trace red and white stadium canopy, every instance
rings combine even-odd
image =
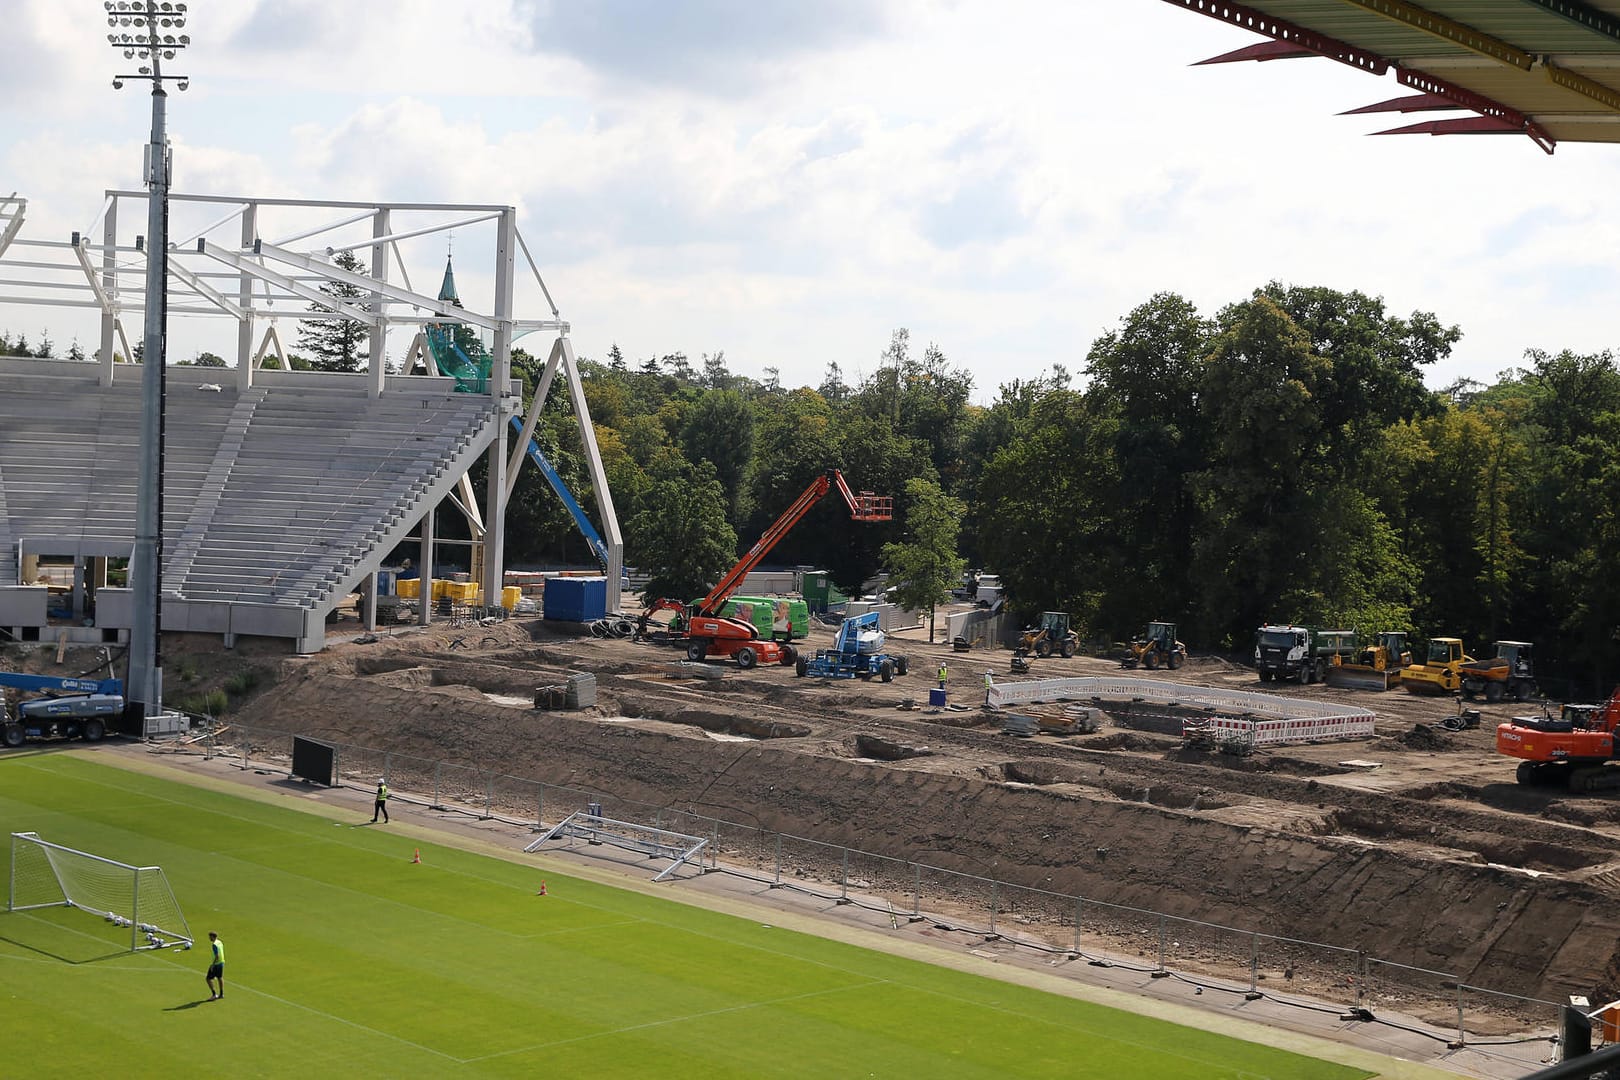
[[[1558,142],[1620,143],[1620,0],[1286,0],[1164,0],[1259,35],[1267,40],[1203,61],[1209,63],[1324,57],[1378,76],[1392,75],[1409,92],[1356,109],[1354,113],[1452,113],[1398,126],[1378,134],[1521,134],[1551,154]]]

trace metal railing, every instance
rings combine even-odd
[[[580,811],[707,839],[700,868],[887,915],[892,920],[922,921],[997,943],[1160,978],[1173,978],[1248,998],[1341,1013],[1344,1020],[1374,1020],[1376,1008],[1397,1011],[1455,1009],[1454,1049],[1544,1043],[1558,1030],[1561,1003],[1465,983],[1459,976],[1373,956],[1364,950],[1238,928],[1026,885],[769,830],[704,814],[509,775],[488,769],[330,741],[335,753],[334,776],[338,785],[367,792],[384,777],[396,799],[440,811],[540,830]],[[193,744],[207,755],[237,758],[242,767],[290,766],[293,733],[233,723]],[[1496,1035],[1506,1027],[1519,1034]]]

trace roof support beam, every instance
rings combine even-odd
[[[1620,43],[1620,19],[1579,0],[1525,0],[1554,14],[1570,20],[1587,29]]]
[[[1165,0],[1187,9],[1273,39],[1300,45],[1314,53],[1358,69],[1382,75],[1388,68],[1388,62],[1381,57],[1340,41],[1236,3],[1219,0]]]
[[[1530,71],[1535,59],[1531,54],[1489,35],[1403,0],[1344,0],[1345,3],[1357,6],[1449,42],[1525,71]]]

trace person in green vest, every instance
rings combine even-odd
[[[211,994],[210,1000],[218,1000],[223,998],[224,943],[213,930],[207,933],[211,944],[211,959],[206,975],[206,981]]]
[[[374,808],[372,823],[377,823],[379,812],[384,823],[389,823],[387,804],[389,793],[385,780],[379,779],[375,795]]]
[[[938,677],[939,687],[942,691],[946,686],[948,672],[946,663],[942,661],[938,670]]]

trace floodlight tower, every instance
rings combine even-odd
[[[121,50],[125,60],[142,60],[137,74],[114,77],[113,88],[121,89],[126,79],[150,80],[152,87],[152,124],[150,141],[145,150],[144,179],[149,188],[142,386],[142,413],[136,531],[131,568],[133,611],[127,689],[131,715],[154,716],[161,708],[160,620],[167,260],[170,162],[166,133],[166,78],[174,80],[183,92],[190,85],[187,76],[164,75],[160,62],[172,59],[191,42],[188,35],[167,32],[185,28],[187,4],[156,0],[106,0],[109,45]]]

